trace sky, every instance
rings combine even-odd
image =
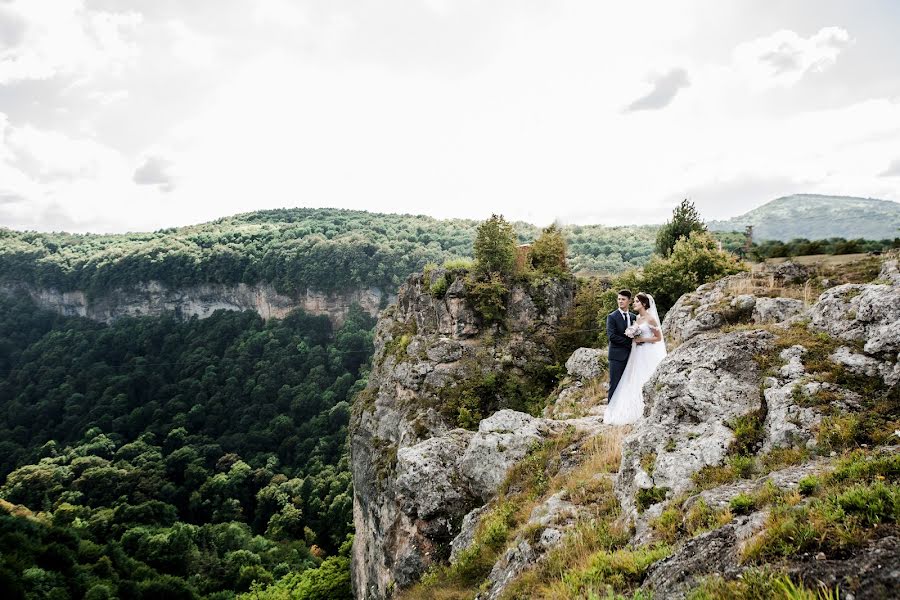
[[[707,220],[733,217],[779,196],[804,192],[900,200],[900,3],[893,0],[729,0],[701,0],[624,2],[509,0],[319,0],[0,0],[0,226],[23,229],[105,232],[142,231],[208,221],[231,214],[278,207],[330,207],[482,219],[493,213],[542,225],[552,222],[614,225],[663,222],[682,198],[690,198]]]

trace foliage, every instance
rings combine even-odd
[[[635,499],[639,513],[642,512],[651,506],[664,500],[668,491],[668,488],[655,487],[647,488],[646,489],[642,488],[637,491]]]
[[[500,215],[496,215],[478,225],[473,246],[475,262],[475,272],[482,277],[490,277],[496,274],[501,277],[509,277],[514,273],[516,261],[516,237],[512,226]]]
[[[498,272],[492,272],[480,277],[473,274],[466,279],[466,292],[472,303],[475,310],[485,323],[496,323],[502,321],[506,312],[506,305],[509,294],[509,287]]]
[[[801,584],[796,584],[786,575],[766,569],[750,568],[742,573],[739,579],[727,580],[719,575],[710,576],[703,580],[700,586],[691,591],[687,596],[688,600],[759,600],[763,599],[780,600],[837,600],[838,594],[824,587],[812,591]]]
[[[353,598],[350,577],[350,555],[352,543],[352,535],[342,545],[337,555],[325,559],[319,566],[286,576],[273,585],[254,584],[249,592],[239,595],[236,600],[349,600]]]
[[[828,556],[842,556],[863,545],[872,538],[888,534],[900,519],[900,457],[891,454],[874,456],[858,451],[844,459],[832,473],[823,477],[820,484],[806,483],[803,491],[811,497],[807,502],[776,502],[770,511],[764,529],[745,546],[744,558],[758,563],[805,553],[823,552]]]
[[[659,256],[668,257],[672,252],[677,241],[686,238],[695,232],[705,232],[706,228],[694,204],[685,199],[673,211],[672,219],[664,224],[657,233],[655,251]]]
[[[336,332],[326,318],[297,313],[265,322],[254,313],[218,312],[207,319],[181,322],[173,318],[122,319],[111,326],[39,311],[26,299],[4,299],[0,301],[0,407],[0,439],[3,482],[0,497],[17,507],[3,521],[4,548],[20,548],[0,558],[0,571],[6,569],[29,590],[35,589],[23,572],[37,565],[72,597],[104,597],[138,597],[143,594],[191,597],[248,588],[253,581],[267,582],[317,566],[321,555],[336,551],[351,527],[350,475],[346,444],[350,397],[360,388],[372,347],[372,318],[355,308]],[[49,539],[73,538],[73,559],[51,564],[42,559]],[[33,545],[16,544],[19,535],[35,540]],[[29,510],[40,516],[40,525],[28,519]]]
[[[701,285],[741,271],[746,269],[734,255],[724,250],[719,249],[717,241],[709,234],[704,232],[693,232],[687,237],[677,240],[669,257],[665,258],[653,257],[644,268],[640,278],[641,286],[637,289],[649,291],[655,298],[661,315],[671,307],[682,294],[693,291]]]
[[[634,292],[643,291],[653,294],[661,319],[683,293],[691,292],[701,285],[744,270],[746,266],[733,254],[720,248],[716,239],[706,232],[693,232],[687,238],[678,239],[669,257],[652,256],[643,269],[628,271],[615,278],[602,297],[603,308],[600,312],[599,319],[605,319],[607,313],[615,309],[616,291],[623,288],[630,289]],[[601,337],[605,343],[605,333],[601,333]]]
[[[563,317],[559,331],[556,337],[555,355],[562,361],[566,360],[576,349],[583,347],[600,347],[605,345],[605,316],[603,300],[608,284],[599,278],[580,278],[576,279],[576,290],[572,309]],[[603,338],[599,335],[603,331]]]
[[[875,240],[858,239],[848,240],[841,238],[833,238],[817,240],[811,240],[804,238],[798,238],[785,242],[774,240],[754,243],[751,249],[749,258],[756,260],[762,260],[768,258],[774,258],[816,255],[838,255],[868,252],[880,252],[900,248],[900,237],[891,239]]]
[[[553,224],[542,231],[540,236],[533,243],[529,255],[531,266],[535,271],[556,277],[566,276],[569,272],[566,260],[567,247],[563,233],[557,225]]]

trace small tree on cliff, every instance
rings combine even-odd
[[[554,224],[543,230],[541,234],[533,243],[530,254],[531,265],[536,271],[559,277],[569,273],[566,261],[566,254],[567,248],[565,239],[559,227]]]
[[[508,277],[512,275],[515,269],[516,249],[516,238],[512,226],[500,215],[495,215],[478,226],[474,243],[474,251],[476,263],[476,270],[480,276],[490,278],[490,274],[495,273],[503,277]]]
[[[688,237],[693,232],[701,232],[706,231],[706,227],[693,203],[685,199],[674,209],[672,219],[664,224],[657,234],[656,245],[656,253],[663,257],[668,257],[672,252],[676,242],[680,239]]]
[[[706,231],[696,231],[677,241],[669,257],[665,259],[655,256],[645,266],[640,277],[639,288],[651,291],[654,295],[661,314],[668,310],[682,294],[693,291],[699,286],[747,269],[745,265],[733,254],[720,248],[716,239]]]

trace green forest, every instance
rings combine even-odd
[[[38,310],[28,300],[0,300],[0,454],[0,499],[0,586],[6,598],[231,598],[255,581],[265,584],[287,575],[328,587],[323,597],[344,598],[349,592],[348,554],[352,501],[346,441],[351,397],[363,384],[372,347],[373,318],[356,309],[336,332],[327,319],[295,312],[284,319],[265,322],[255,313],[218,312],[209,319],[180,322],[172,318],[123,319],[110,326]]]
[[[21,232],[0,228],[0,278],[64,290],[82,289],[92,296],[112,288],[154,279],[175,286],[203,283],[271,283],[282,293],[304,292],[309,287],[329,292],[376,285],[393,291],[411,272],[419,271],[428,263],[471,257],[477,222],[466,220],[440,220],[424,216],[390,215],[335,209],[297,209],[263,211],[230,217],[199,225],[153,232],[115,235]],[[652,255],[658,226],[609,227],[593,225],[562,227],[568,246],[570,266],[577,272],[618,273],[643,264]],[[539,235],[540,228],[524,223],[513,223],[519,243],[531,242]],[[738,247],[743,239],[740,235],[733,247]]]

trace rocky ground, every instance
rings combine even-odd
[[[745,598],[784,595],[785,586],[837,589],[841,598],[888,598],[900,585],[900,452],[900,370],[900,277],[896,260],[886,260],[875,281],[833,286],[808,304],[799,298],[811,275],[799,268],[779,266],[778,285],[766,289],[794,290],[790,297],[761,295],[749,275],[736,275],[683,296],[663,322],[672,350],[645,387],[645,416],[633,429],[602,426],[604,353],[582,348],[566,363],[568,375],[551,395],[543,418],[530,417],[516,401],[539,388],[536,365],[549,364],[548,348],[560,319],[571,303],[571,289],[560,283],[513,291],[507,330],[483,328],[467,301],[463,279],[456,277],[442,298],[434,297],[424,276],[412,277],[378,325],[375,363],[368,388],[357,402],[352,438],[355,503],[354,587],[358,598],[577,598],[620,594],[659,598]],[[478,422],[459,422],[477,406],[489,412]],[[489,381],[493,372],[503,374],[503,385]],[[484,405],[485,389],[497,402]]]

